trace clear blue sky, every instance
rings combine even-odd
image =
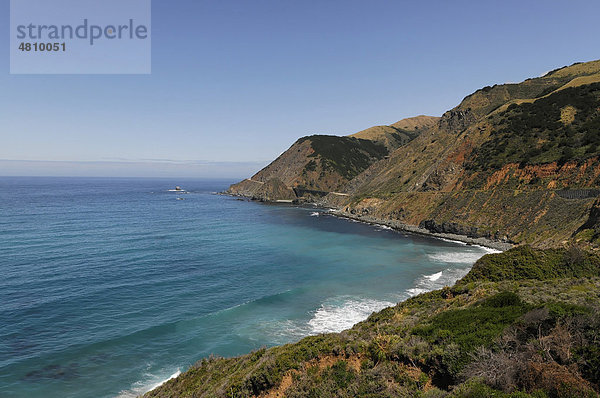
[[[0,174],[69,174],[69,170],[58,171],[51,166],[62,162],[101,161],[140,162],[136,175],[169,175],[145,165],[158,159],[165,164],[212,165],[208,170],[171,168],[171,174],[245,176],[281,153],[300,136],[317,133],[342,135],[420,114],[439,115],[458,104],[464,96],[485,85],[520,81],[573,62],[600,59],[598,39],[600,35],[600,1],[580,1],[502,1],[268,0],[205,1],[201,0],[153,0],[152,75],[9,76],[9,0],[1,0],[0,53],[4,55],[0,77],[0,160],[46,161],[37,173],[32,161],[20,171],[20,162],[0,162]],[[126,166],[120,171],[112,167],[106,175],[128,175]],[[76,175],[86,174],[85,162],[79,164]],[[238,162],[234,169],[220,162]],[[90,175],[103,174],[96,169]]]

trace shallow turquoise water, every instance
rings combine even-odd
[[[344,330],[373,312],[420,292],[451,284],[466,273],[475,260],[487,252],[483,248],[409,235],[333,217],[321,210],[284,205],[264,205],[211,194],[226,188],[231,181],[124,179],[0,178],[0,397],[97,397],[136,396],[209,354],[232,356],[258,348],[293,341],[307,335]],[[187,196],[168,191],[177,183],[191,192]]]

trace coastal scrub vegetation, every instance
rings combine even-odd
[[[513,249],[509,252],[487,255],[481,258],[473,267],[469,274],[462,279],[459,284],[481,280],[499,282],[505,280],[512,280],[529,279],[544,280],[562,278],[569,278],[592,277],[600,274],[600,257],[575,246],[569,248],[549,249],[542,251],[536,250],[529,246],[525,245]]]
[[[382,144],[369,140],[350,137],[343,137],[323,135],[314,135],[301,138],[298,142],[299,143],[309,140],[314,151],[309,157],[314,158],[319,158],[324,171],[334,171],[343,177],[349,180],[355,177],[377,160],[381,159],[388,154],[388,149]],[[311,159],[305,168],[308,172],[316,170],[316,163]]]
[[[494,117],[494,128],[489,140],[476,149],[472,160],[466,163],[467,169],[477,171],[498,169],[509,163],[516,163],[522,166],[556,162],[563,164],[572,160],[581,160],[600,155],[600,83],[586,85],[564,89],[530,103],[512,104],[505,110]]]
[[[366,320],[341,333],[308,337],[294,344],[262,349],[240,357],[203,359],[179,377],[148,393],[148,397],[421,397],[519,397],[524,398],[599,397],[600,374],[600,260],[596,254],[577,248],[541,250],[523,246],[498,254],[486,255],[476,263],[471,272],[454,286],[419,295],[397,305],[373,314]]]

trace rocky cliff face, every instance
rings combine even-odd
[[[439,127],[440,129],[452,132],[461,132],[473,123],[474,123],[476,119],[470,108],[465,108],[467,109],[461,110],[460,109],[447,111],[442,117],[439,122]]]
[[[276,161],[251,179],[265,183],[276,176],[289,188],[299,187],[337,194],[320,196],[318,201],[340,209],[355,217],[363,215],[425,228],[433,232],[446,232],[544,246],[562,245],[576,237],[581,241],[595,241],[594,234],[581,230],[591,216],[600,180],[600,60],[558,69],[542,77],[515,84],[498,85],[481,89],[468,96],[455,108],[445,113],[441,118],[409,119],[391,126],[381,126],[356,133],[351,139],[362,138],[349,146],[348,137],[330,138],[326,145],[311,137],[299,141]],[[231,193],[241,193],[242,186],[232,186]],[[296,193],[296,199],[316,200],[309,195],[303,198]],[[353,151],[364,154],[363,158],[350,156]]]

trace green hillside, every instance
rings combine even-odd
[[[314,171],[317,167],[317,161],[320,161],[321,167],[323,171],[331,171],[336,172],[347,180],[350,180],[362,172],[376,160],[381,159],[388,154],[388,150],[384,145],[374,141],[361,139],[350,137],[344,137],[321,135],[315,135],[307,137],[301,138],[298,143],[309,141],[314,152],[308,156],[311,160],[305,166],[304,171]]]
[[[523,246],[505,253],[484,256],[467,276],[453,287],[420,295],[371,316],[348,331],[305,338],[297,343],[261,350],[236,358],[211,358],[202,360],[181,376],[149,393],[145,397],[250,397],[254,396],[323,397],[597,397],[600,380],[600,350],[597,342],[600,337],[600,258],[579,249],[542,251]]]
[[[523,166],[556,162],[563,164],[569,161],[582,161],[600,155],[600,82],[588,85],[567,88],[530,103],[512,104],[504,111],[492,117],[494,127],[490,138],[473,152],[472,159],[467,165],[468,169],[489,171],[496,170],[509,163],[517,163]]]

